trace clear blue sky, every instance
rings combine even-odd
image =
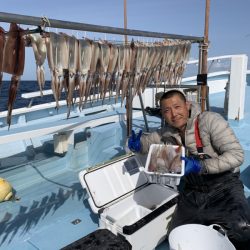
[[[205,0],[127,0],[128,28],[184,35],[204,36],[205,7]],[[119,27],[123,27],[123,0],[62,0],[58,1],[48,0],[28,0],[24,1],[16,0],[10,0],[6,1],[1,1],[1,12],[7,12],[40,17],[43,16],[54,19],[73,21],[108,26]],[[233,54],[247,54],[250,58],[250,0],[211,0],[209,31],[210,48],[208,54],[210,56],[215,56]],[[27,48],[24,77],[23,75],[22,79],[36,79],[34,55],[31,48]],[[87,32],[87,36],[98,38],[105,38],[105,34],[96,34]],[[197,57],[198,45],[193,47],[191,54],[192,57]],[[84,32],[69,31],[68,33],[82,37]],[[124,39],[121,37],[116,37],[107,34],[106,39]],[[46,65],[46,78],[50,79],[48,67]],[[0,25],[6,29],[8,29],[7,23],[1,23]],[[4,79],[8,80],[8,76],[4,76]]]

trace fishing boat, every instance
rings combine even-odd
[[[83,173],[93,173],[97,170],[135,156],[129,152],[126,146],[128,131],[132,129],[137,131],[141,129],[145,132],[153,131],[161,126],[163,120],[153,112],[158,110],[157,93],[166,90],[167,86],[163,85],[158,87],[148,85],[143,93],[134,97],[130,104],[127,99],[127,106],[121,104],[121,97],[116,102],[115,93],[110,93],[106,100],[88,101],[81,111],[77,103],[72,107],[69,118],[67,115],[68,109],[66,100],[59,101],[60,108],[55,110],[56,102],[32,105],[32,101],[40,95],[39,91],[22,94],[22,98],[31,100],[29,107],[13,109],[11,127],[6,122],[7,111],[0,112],[0,177],[9,182],[13,188],[8,191],[14,193],[5,201],[0,203],[0,249],[62,249],[94,232],[100,228],[100,215],[103,209],[93,210],[93,206],[89,203],[90,193],[82,186]],[[228,69],[217,72],[209,72],[206,88],[210,90],[204,97],[202,92],[204,85],[197,85],[196,75],[183,77],[179,86],[186,90],[190,99],[199,100],[206,108],[220,113],[227,119],[240,141],[245,151],[245,160],[241,168],[241,178],[244,184],[246,197],[250,196],[249,170],[250,162],[250,142],[247,136],[250,126],[249,102],[250,98],[250,79],[247,75],[247,55],[231,55],[207,59],[212,64],[227,60]],[[111,177],[104,178],[105,172],[91,178],[91,185],[101,192],[100,199],[109,194],[108,186],[102,186],[102,179],[108,179],[108,184],[112,186],[114,181]],[[157,243],[152,246],[146,245],[142,248],[132,249],[169,249],[168,241],[165,236],[158,239]],[[19,24],[28,19],[21,16],[1,13],[1,20],[6,22],[15,20]],[[144,36],[150,36],[169,37],[165,34],[138,32]],[[132,35],[138,35],[137,31],[118,29],[112,32],[125,32]],[[40,23],[40,19],[32,17],[27,23],[34,25]],[[139,159],[140,168],[145,166],[145,159]],[[200,61],[189,61],[186,66],[195,65]],[[106,27],[99,27],[99,32],[111,30]],[[54,25],[59,27],[62,23],[55,20]],[[195,40],[200,37],[187,37]],[[179,39],[186,37],[180,36],[174,36]],[[128,193],[133,194],[133,190],[129,189]],[[109,217],[109,225],[113,223]],[[85,26],[80,29],[90,29]],[[50,89],[44,95],[51,93]],[[127,113],[129,105],[131,112]],[[53,26],[53,19],[49,21]],[[149,228],[153,232],[156,228]],[[157,210],[160,206],[151,209]],[[143,214],[137,217],[144,218]],[[137,240],[142,241],[142,237]]]

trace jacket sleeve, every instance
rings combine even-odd
[[[227,121],[220,115],[216,113],[211,113],[208,115],[205,114],[205,116],[202,123],[201,121],[199,127],[203,126],[202,130],[208,137],[205,136],[205,148],[208,153],[212,151],[211,159],[206,159],[203,163],[208,173],[213,174],[228,171],[238,172],[240,166],[244,160],[244,152],[241,146],[232,129],[229,125]]]

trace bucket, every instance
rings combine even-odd
[[[197,224],[188,224],[177,227],[170,232],[169,236],[169,240],[170,250],[236,250],[232,243],[229,240],[225,232],[221,226],[216,224],[211,224],[213,225],[208,226]]]

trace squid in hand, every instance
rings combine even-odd
[[[25,41],[23,35],[22,36],[23,30],[16,23],[12,23],[11,22],[10,27],[4,47],[3,54],[3,72],[7,73],[12,74],[11,83],[9,88],[8,107],[7,119],[7,123],[10,128],[12,111],[14,102],[16,98],[16,94],[18,87],[20,79],[20,76],[23,74],[25,57]]]
[[[181,173],[181,156],[182,150],[181,152],[182,146],[174,147],[171,145],[163,145],[165,146],[154,147],[151,152],[149,165],[148,167],[148,171],[153,172],[162,173],[160,174],[171,173]]]

